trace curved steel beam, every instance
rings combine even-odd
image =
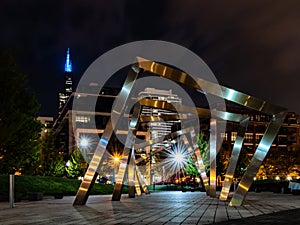
[[[232,182],[233,180],[238,160],[243,143],[247,126],[248,126],[249,117],[248,117],[240,122],[238,130],[237,135],[232,151],[225,176],[224,184],[221,191],[219,199],[222,200],[227,200]]]
[[[142,107],[138,101],[134,106],[132,119],[131,120],[129,126],[128,133],[122,155],[122,160],[121,158],[118,172],[116,182],[113,193],[112,198],[113,201],[119,201],[121,197],[126,171],[127,171],[128,175],[128,189],[129,197],[131,198],[135,197],[135,177],[136,171],[134,151],[134,145],[136,136],[137,128],[139,124],[139,118],[141,113]]]
[[[73,205],[85,205],[93,185],[98,175],[98,171],[103,160],[103,155],[106,150],[108,143],[109,142],[113,132],[113,128],[112,123],[110,118],[98,144],[92,159],[85,174],[82,182],[79,188],[74,200]],[[137,78],[140,70],[135,66],[137,65],[132,65],[122,88],[118,99],[116,99],[116,103],[113,113],[120,116],[124,114],[125,107],[131,90],[134,85]],[[120,118],[119,116],[115,118]]]

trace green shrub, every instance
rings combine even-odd
[[[41,192],[45,195],[54,195],[58,193],[62,193],[64,195],[75,195],[81,183],[81,181],[74,179],[56,177],[36,176],[15,176],[15,195],[26,195],[32,192]],[[101,184],[95,183],[92,189],[91,193],[92,195],[103,194],[112,194],[113,190],[113,185],[109,184]],[[1,176],[0,174],[0,195],[8,195],[9,185],[9,176],[5,175]],[[124,187],[123,193],[127,193],[128,189]]]

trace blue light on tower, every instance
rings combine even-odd
[[[70,59],[70,50],[68,47],[67,53],[65,67],[65,72],[72,72],[72,63]]]

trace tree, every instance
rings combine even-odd
[[[237,164],[234,177],[238,178],[238,179],[242,178],[242,177],[247,169],[248,166],[251,160],[251,156],[249,156],[246,149],[242,149],[240,153],[240,154]]]
[[[83,157],[81,153],[77,148],[71,155],[71,159],[67,162],[66,172],[67,171],[69,177],[74,178],[76,178],[80,176],[83,176],[85,171],[85,168],[82,168],[83,163],[85,162]]]
[[[188,162],[185,167],[185,170],[187,174],[192,176],[193,177],[193,181],[195,184],[195,179],[198,175],[199,177],[199,173],[194,162],[192,158],[190,157],[188,160]]]
[[[217,167],[216,168],[217,176],[221,176],[223,179],[225,175],[227,170],[229,161],[230,159],[230,155],[228,151],[222,147],[219,152],[216,158],[216,163]]]
[[[208,146],[208,142],[205,140],[204,133],[202,132],[200,132],[198,138],[198,144],[201,154],[204,166],[205,166],[206,173],[208,176],[210,169],[210,154]]]
[[[57,176],[59,177],[65,175],[65,161],[63,160],[63,156],[54,148],[55,144],[54,143],[55,140],[52,132],[47,132],[44,137],[41,138],[40,143],[40,150],[39,154],[40,160],[40,165],[39,167],[40,171],[40,175],[49,176]]]
[[[26,173],[31,173],[34,169],[35,165],[32,166],[32,162],[36,161],[37,149],[36,145],[42,125],[36,118],[39,107],[39,105],[34,94],[30,92],[27,83],[27,77],[22,73],[18,71],[12,55],[8,50],[4,50],[0,55],[0,134],[0,171],[4,174],[13,173],[22,169]]]

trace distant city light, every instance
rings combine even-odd
[[[290,181],[291,179],[292,181],[292,178],[289,174],[286,179]]]
[[[277,175],[275,179],[277,180],[280,180],[280,177],[278,176]]]

